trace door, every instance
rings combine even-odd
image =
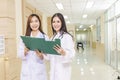
[[[117,19],[117,48],[118,60],[117,59],[118,65],[118,69],[120,72],[120,17],[118,18]]]
[[[110,47],[110,51],[111,61],[111,65],[115,68],[117,68],[117,59],[116,46],[116,31],[115,20],[114,20],[110,21],[109,29],[110,28],[111,28],[111,32],[108,34],[112,35],[111,38],[108,39],[111,39],[110,42],[111,40],[110,45],[111,43]]]

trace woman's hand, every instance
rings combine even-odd
[[[42,54],[39,50],[35,50],[36,53],[39,58],[41,59],[45,58],[43,56],[43,52]]]
[[[29,50],[26,46],[24,49],[24,55],[26,56],[28,53]]]
[[[57,44],[58,45],[54,46],[54,50],[55,50],[60,54],[64,56],[65,54],[65,53],[64,49]]]

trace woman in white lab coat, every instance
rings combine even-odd
[[[53,32],[53,38],[52,36],[51,40],[58,39],[62,40],[61,41],[61,47],[58,45],[53,48],[61,55],[50,55],[49,60],[50,58],[50,80],[71,80],[71,63],[73,58],[75,54],[74,44],[72,36],[67,32],[65,21],[63,15],[60,13],[56,13],[56,15],[55,13],[51,19],[51,23]]]
[[[19,48],[18,57],[22,59],[22,64],[21,75],[20,80],[47,80],[46,68],[43,60],[44,60],[45,55],[39,52],[38,50],[32,51],[27,48],[22,41],[22,39],[19,46]],[[29,36],[33,37],[42,38],[48,39],[48,38],[44,33],[41,28],[41,22],[39,16],[35,14],[31,14],[28,18],[27,25],[26,33],[25,36]]]

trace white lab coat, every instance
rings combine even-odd
[[[71,80],[71,62],[73,58],[75,55],[74,43],[72,37],[68,34],[66,33],[62,35],[64,36],[60,36],[60,33],[58,33],[54,38],[53,40],[57,38],[61,39],[61,47],[65,50],[66,54],[65,56],[59,55],[49,55],[49,58],[48,58],[50,61],[50,80]]]
[[[22,43],[22,39],[19,46],[19,48],[18,57],[22,59],[22,63],[21,74],[21,79],[19,80],[47,80],[46,68],[43,60],[42,60],[36,55],[35,51],[31,51],[31,49],[25,57],[24,54],[24,49],[25,47],[23,41]],[[48,39],[48,37],[47,36],[42,34],[43,33],[38,32],[40,33],[35,37]]]

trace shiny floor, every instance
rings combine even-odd
[[[76,55],[73,61],[72,66],[72,77],[71,75],[72,79],[70,80],[120,80],[120,79],[116,79],[118,74],[113,68],[105,63],[103,59],[102,61],[98,56],[97,57],[95,51],[89,48],[85,48],[82,52],[82,49],[80,49],[80,50],[76,52]]]

